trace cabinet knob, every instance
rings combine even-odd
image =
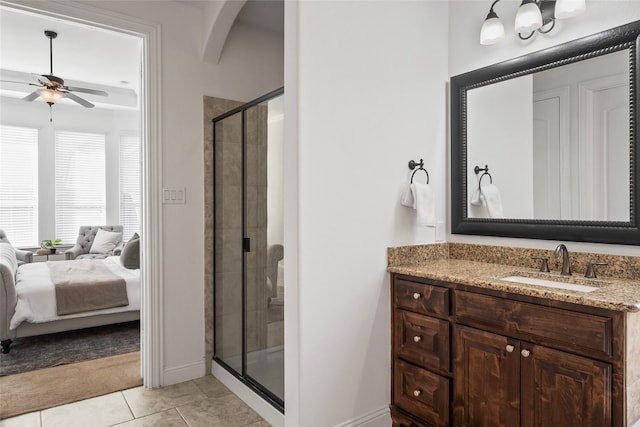
[[[422,340],[421,336],[417,336],[417,335],[413,337],[413,341],[417,343],[421,341]]]
[[[413,298],[416,300],[420,298],[421,296],[421,294],[417,292],[413,293]]]
[[[417,389],[413,391],[414,398],[415,397],[419,397],[422,393],[423,392],[419,389]]]
[[[506,350],[508,353],[512,353],[514,351],[515,347],[512,345],[508,345],[506,346]]]
[[[527,356],[528,358],[530,354],[530,350],[524,349],[521,351],[521,355],[526,358]]]

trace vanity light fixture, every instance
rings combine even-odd
[[[555,26],[555,20],[569,18],[580,14],[585,11],[585,0],[523,0],[516,14],[514,29],[520,39],[525,40],[529,39],[534,35],[535,31],[545,34],[550,32]],[[494,10],[495,5],[501,0],[495,0],[492,4],[489,12],[482,26],[480,37],[480,44],[485,45],[493,44],[504,38],[504,27],[500,19]]]

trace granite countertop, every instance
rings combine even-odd
[[[640,311],[640,280],[602,278],[592,279],[584,278],[582,274],[575,274],[571,276],[562,276],[557,273],[541,273],[537,269],[515,266],[454,259],[439,259],[441,260],[426,261],[416,264],[396,265],[387,267],[389,272],[456,283],[524,295],[532,296],[618,311],[631,312]],[[500,278],[516,275],[595,287],[599,289],[589,292],[585,292],[505,281]]]

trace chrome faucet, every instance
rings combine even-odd
[[[556,248],[554,254],[556,258],[562,256],[562,260],[561,275],[572,275],[568,250],[564,244],[559,244]]]

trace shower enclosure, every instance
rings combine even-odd
[[[213,359],[278,409],[284,413],[284,373],[283,212],[282,137],[284,88],[281,88],[213,119],[214,233],[214,340]]]

